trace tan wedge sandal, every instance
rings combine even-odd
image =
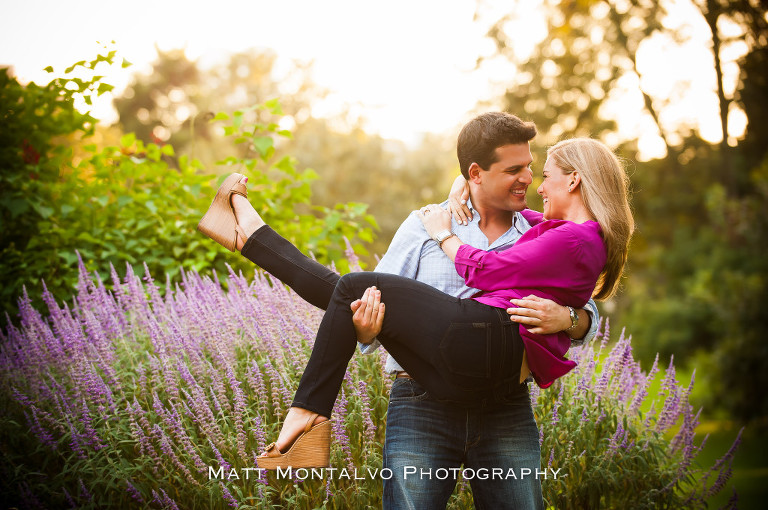
[[[257,458],[258,467],[269,470],[291,467],[294,469],[303,468],[329,467],[331,428],[331,421],[327,420],[317,424],[312,425],[318,414],[314,413],[308,418],[304,431],[294,442],[286,453],[281,453],[274,443],[268,445],[264,455]]]
[[[247,187],[239,181],[245,176],[238,173],[234,173],[227,177],[218,190],[208,210],[199,223],[197,229],[230,251],[235,251],[238,233],[238,228],[234,210],[231,203],[232,194],[238,194],[247,198]]]

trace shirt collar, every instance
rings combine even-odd
[[[527,223],[520,213],[521,212],[516,212],[513,216],[513,223],[512,227],[516,229],[522,235],[529,227]],[[466,204],[469,209],[473,212],[473,222],[476,217],[478,222],[480,219],[479,211],[476,211],[472,205],[471,198],[468,198]]]

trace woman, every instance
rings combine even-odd
[[[256,213],[238,215],[239,226],[228,203],[231,195],[245,193],[235,176],[223,185],[199,229],[231,249],[254,230],[241,252],[295,289],[303,298],[327,310],[318,332],[313,351],[279,437],[259,460],[259,466],[269,469],[286,466],[311,467],[327,465],[330,439],[329,417],[349,360],[358,344],[350,306],[368,287],[376,286],[388,303],[378,339],[412,377],[438,398],[466,405],[492,402],[520,387],[520,374],[524,352],[537,383],[544,388],[573,368],[574,363],[563,358],[571,341],[564,335],[533,335],[524,328],[514,328],[504,312],[510,299],[535,294],[568,306],[582,307],[594,292],[595,299],[605,299],[616,291],[626,258],[633,222],[627,198],[627,178],[615,155],[601,143],[587,138],[561,142],[549,150],[542,184],[537,190],[544,200],[544,213],[523,212],[533,227],[511,248],[503,252],[485,252],[463,244],[450,230],[450,215],[438,206],[428,206],[419,213],[427,231],[453,261],[468,285],[483,291],[469,299],[460,300],[413,280],[388,274],[354,273],[340,277],[310,260],[266,227]],[[337,282],[330,297],[327,292],[331,282]]]

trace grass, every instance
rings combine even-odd
[[[766,508],[766,500],[768,496],[768,422],[747,425],[742,435],[742,442],[735,456],[733,477],[725,489],[711,500],[712,508],[719,508],[726,504],[734,489],[738,494],[738,508],[743,510],[760,509]],[[729,447],[741,426],[735,423],[722,420],[704,421],[696,431],[702,435],[709,434],[709,438],[698,459],[701,465],[710,465],[722,455]]]

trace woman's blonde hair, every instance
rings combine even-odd
[[[576,138],[562,141],[548,149],[547,156],[567,174],[577,171],[580,176],[580,184],[581,196],[586,207],[600,225],[607,252],[606,264],[597,282],[593,297],[602,300],[613,296],[618,288],[628,254],[629,243],[634,229],[634,222],[629,203],[628,193],[629,181],[623,166],[614,153],[604,143],[588,138]]]

